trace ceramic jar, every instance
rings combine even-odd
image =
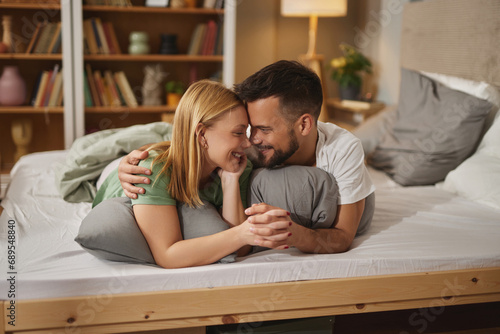
[[[2,74],[0,78],[0,105],[10,106],[14,106],[23,105],[26,99],[26,86],[25,82],[21,76],[20,77],[19,71],[17,66],[5,66]]]
[[[128,52],[129,50],[129,54],[139,55],[142,54],[149,54],[150,50],[149,43],[148,45],[149,38],[148,34],[145,32],[139,31],[135,31],[130,33],[129,38],[129,43],[130,41]]]

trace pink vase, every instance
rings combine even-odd
[[[1,77],[0,78],[0,105],[9,106],[13,106],[24,105],[26,98],[26,85],[23,79],[20,75],[17,66],[5,66]]]

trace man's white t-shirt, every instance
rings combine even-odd
[[[360,140],[347,130],[330,123],[318,122],[318,139],[316,149],[316,167],[328,172],[334,176],[337,182],[339,189],[338,205],[355,203],[365,198],[376,190],[372,182],[364,162],[364,152]]]

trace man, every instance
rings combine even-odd
[[[364,153],[360,142],[353,134],[330,123],[317,122],[323,99],[320,79],[314,72],[299,63],[291,61],[278,61],[262,69],[235,86],[235,91],[247,104],[251,131],[250,140],[256,150],[255,156],[249,155],[254,165],[267,168],[284,165],[314,166],[331,174],[337,183],[339,195],[337,200],[336,217],[327,228],[309,228],[293,221],[289,229],[291,234],[286,243],[308,253],[334,253],[347,251],[357,233],[361,233],[369,226],[374,207],[374,188],[364,164]],[[147,158],[147,152],[134,151],[120,164],[119,171],[120,180],[127,196],[134,197],[141,190],[129,183],[143,183],[142,179],[130,173],[144,173],[144,169],[133,166],[141,159]],[[264,194],[261,198],[263,203],[253,205],[245,211],[250,221],[258,226],[264,226],[283,219],[269,213],[277,207],[268,202],[277,198],[277,203],[288,203],[279,200],[281,196],[268,196]],[[286,189],[274,181],[270,171],[260,171],[252,182],[252,193],[261,185],[272,183],[272,189]],[[255,229],[257,244],[263,247],[274,248],[279,243],[275,242],[267,229]],[[301,193],[281,191],[285,196],[300,197]],[[285,177],[288,183],[293,184],[296,180]],[[287,169],[283,168],[283,173],[287,173]]]

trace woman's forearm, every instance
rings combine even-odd
[[[223,197],[222,218],[232,227],[241,224],[247,218],[244,212],[244,208],[241,199],[239,180],[234,178],[230,178],[222,180]]]
[[[185,240],[180,240],[164,250],[158,257],[154,256],[157,264],[165,268],[179,268],[204,265],[211,264],[232,253],[237,251],[246,244],[242,239],[240,233],[240,227],[235,227],[215,234],[203,237]]]

